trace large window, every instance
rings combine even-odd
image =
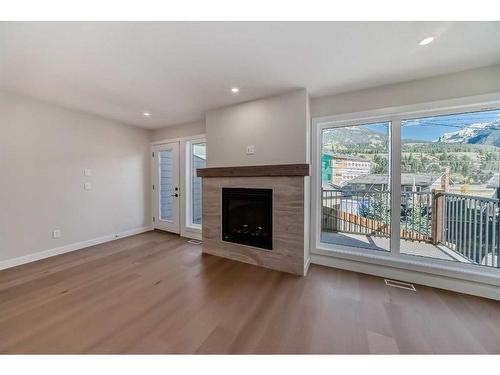
[[[322,213],[321,228],[321,240],[326,243],[351,247],[362,248],[367,250],[390,251],[390,175],[389,167],[390,145],[390,123],[384,122],[351,126],[340,126],[324,128],[321,135],[321,157],[322,163],[321,184]]]
[[[463,109],[430,110],[379,115],[365,114],[359,115],[366,120],[357,120],[354,116],[334,117],[315,122],[316,156],[316,239],[321,249],[350,251],[354,254],[375,254],[402,261],[418,259],[427,264],[456,264],[459,268],[478,266],[491,270],[500,268],[500,220],[499,216],[500,144],[500,108],[496,106],[488,110],[475,110],[470,106]]]
[[[492,110],[408,119],[401,121],[401,187],[405,189],[401,194],[401,253],[500,268],[498,256],[499,252],[498,244],[499,228],[498,182],[500,167],[500,110]]]

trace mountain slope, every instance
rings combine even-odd
[[[373,148],[382,147],[388,140],[388,135],[359,126],[354,127],[332,128],[323,130],[323,144],[328,144],[337,145],[345,147],[368,147]]]
[[[500,148],[500,119],[495,120],[495,121],[487,123],[480,123],[472,124],[457,131],[446,133],[439,137],[435,142],[448,143],[477,144],[492,145]]]

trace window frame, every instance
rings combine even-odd
[[[415,104],[328,116],[314,117],[311,122],[311,163],[311,241],[310,246],[312,255],[335,257],[340,262],[344,260],[353,260],[370,264],[395,267],[405,270],[423,272],[441,276],[449,276],[464,280],[477,281],[500,286],[500,269],[494,269],[487,267],[481,267],[473,264],[457,263],[444,260],[414,256],[400,252],[400,221],[399,198],[401,194],[401,121],[413,118],[456,114],[477,111],[500,109],[500,93]],[[321,163],[317,161],[321,156],[321,137],[323,129],[336,127],[357,126],[381,122],[390,122],[390,148],[391,222],[390,252],[370,251],[346,246],[323,243],[320,239],[321,231],[321,195],[319,190],[321,186],[318,182],[318,171],[321,179]]]
[[[206,139],[203,135],[203,137],[190,138],[190,139],[185,141],[185,181],[184,185],[185,187],[185,198],[184,202],[185,206],[185,215],[184,225],[186,230],[196,231],[201,233],[202,228],[202,224],[197,224],[193,223],[192,206],[193,208],[192,191],[192,146],[201,143],[205,143],[206,148]]]

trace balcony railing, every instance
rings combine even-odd
[[[436,204],[441,215],[436,216],[437,235],[436,242],[441,243],[475,263],[500,268],[499,217],[499,200],[495,199],[447,193],[436,193]]]
[[[331,190],[323,190],[322,198],[323,216],[323,220],[322,229],[328,231],[362,234],[390,237],[390,196],[388,192],[382,191],[353,191]]]
[[[499,219],[499,199],[446,193],[438,191],[431,192],[401,192],[400,217],[400,239],[426,242],[445,247],[460,255],[466,261],[487,266],[500,268]],[[322,190],[322,231],[339,232],[377,236],[390,237],[390,191],[370,191]]]

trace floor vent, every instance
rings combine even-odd
[[[187,242],[191,244],[198,245],[202,244],[202,242],[197,240],[188,240]]]
[[[416,291],[416,289],[413,284],[408,283],[404,282],[387,279],[384,279],[385,284],[388,286],[404,289],[412,291]]]

